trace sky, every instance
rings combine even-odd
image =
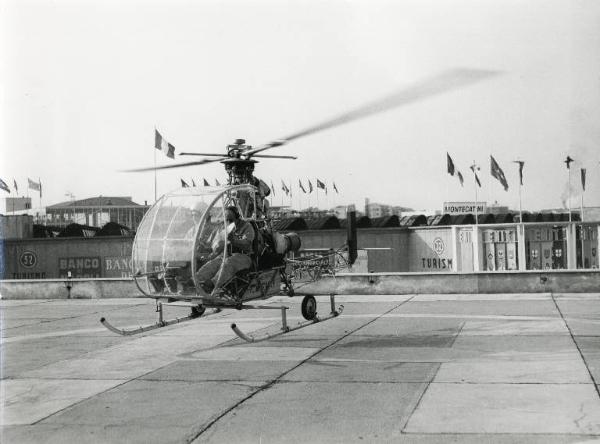
[[[155,127],[179,151],[221,152],[238,137],[255,146],[277,139],[452,68],[462,68],[498,71],[498,75],[475,84],[300,139],[270,153],[299,156],[298,160],[264,160],[257,166],[256,175],[276,186],[275,204],[291,203],[281,197],[280,182],[335,181],[340,194],[319,195],[319,207],[355,203],[360,210],[366,197],[372,201],[421,209],[441,209],[445,201],[475,201],[476,188],[468,166],[475,163],[481,167],[478,200],[519,208],[518,159],[524,161],[523,209],[559,208],[566,205],[568,172],[563,161],[569,155],[576,160],[571,169],[572,207],[581,205],[580,168],[588,169],[584,205],[600,206],[600,2],[589,0],[557,0],[272,1],[63,1],[0,0],[1,29],[0,78],[1,143],[0,177],[11,186],[15,178],[23,195],[28,177],[43,182],[43,206],[67,200],[70,192],[78,199],[99,195],[130,196],[139,203],[154,201],[154,173],[126,173],[121,170],[154,165],[155,153],[159,166],[190,158],[169,159],[153,148]],[[158,172],[158,195],[178,187],[181,180],[226,180],[220,163]],[[508,192],[489,174],[491,154],[498,161],[509,182]],[[447,151],[465,178],[464,187],[446,172]],[[316,195],[293,199],[293,206],[317,205]]]

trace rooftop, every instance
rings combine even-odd
[[[134,202],[130,196],[99,196],[78,200],[67,201],[48,206],[47,209],[56,209],[80,207],[101,207],[110,206],[121,207],[142,206]]]

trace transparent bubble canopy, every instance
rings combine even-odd
[[[140,290],[148,296],[166,296],[170,294],[195,293],[194,275],[202,262],[212,255],[217,256],[227,250],[225,209],[231,205],[236,205],[245,215],[244,202],[254,202],[256,189],[251,185],[241,185],[217,187],[188,187],[175,190],[164,195],[148,210],[139,227],[134,240],[132,254],[132,262],[134,277]]]

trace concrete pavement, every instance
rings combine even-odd
[[[264,342],[249,345],[236,338],[228,327],[234,321],[245,332],[275,331],[280,327],[278,311],[226,311],[213,316],[134,337],[117,337],[97,322],[102,315],[119,327],[156,322],[153,302],[142,299],[0,301],[2,329],[0,398],[2,443],[67,442],[196,442],[408,442],[412,443],[481,442],[571,443],[600,441],[600,294],[535,294],[338,296],[345,309],[341,317]],[[300,321],[299,298],[274,298],[268,302],[290,304],[289,325]],[[168,307],[166,317],[186,315],[186,309]],[[328,308],[328,298],[319,298],[322,312]]]

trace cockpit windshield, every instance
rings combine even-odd
[[[191,187],[179,189],[162,196],[146,214],[138,229],[134,242],[132,254],[134,277],[141,291],[148,296],[157,296],[173,294],[194,294],[196,287],[194,280],[195,271],[207,261],[224,253],[227,247],[227,224],[225,218],[225,207],[235,204],[240,210],[240,214],[247,215],[248,207],[247,202],[254,200],[255,188],[249,185],[218,187]],[[241,196],[248,197],[241,200]]]

